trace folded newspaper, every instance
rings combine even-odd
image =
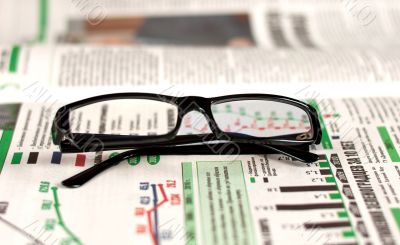
[[[0,36],[0,224],[1,244],[325,244],[400,244],[400,100],[398,96],[400,76],[399,29],[400,5],[395,1],[264,1],[259,0],[241,1],[158,0],[138,1],[71,1],[59,0],[57,4],[46,0],[34,1],[0,1],[0,32],[10,34]],[[55,111],[68,102],[94,95],[120,91],[162,93],[176,96],[191,95],[211,96],[242,92],[277,93],[305,100],[318,110],[323,132],[321,145],[311,146],[311,151],[319,155],[319,160],[309,165],[278,154],[225,156],[191,155],[175,156],[153,155],[132,157],[78,189],[67,189],[59,183],[64,179],[115,155],[118,151],[63,154],[51,141],[50,130]],[[205,122],[189,114],[185,120],[185,133],[202,129]],[[278,115],[260,115],[273,118],[274,126],[287,122],[290,112],[282,112]],[[87,125],[97,123],[95,117],[87,115],[80,120]],[[162,113],[161,108],[151,108],[156,113]],[[106,120],[108,128],[113,120]]]

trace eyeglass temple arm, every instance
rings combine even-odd
[[[156,153],[162,155],[187,155],[188,153],[193,155],[212,154],[224,154],[220,152],[211,150],[215,147],[221,147],[226,146],[226,143],[217,143],[213,144],[192,145],[170,146],[146,147],[126,151],[93,166],[61,182],[63,185],[70,188],[75,188],[83,185],[94,177],[111,167],[117,165],[124,160],[136,155],[144,155]],[[257,154],[280,153],[287,155],[303,162],[313,162],[318,160],[318,155],[302,150],[291,148],[265,145],[241,143],[237,143],[229,146],[228,150],[234,150],[235,145],[239,147],[240,151],[235,153],[231,151],[230,154]]]

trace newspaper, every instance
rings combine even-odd
[[[61,180],[117,153],[115,152],[61,154],[58,148],[52,144],[49,129],[54,112],[60,104],[6,104],[1,106],[3,127],[1,140],[0,223],[3,244],[108,244],[112,243],[121,244],[135,243],[144,244],[288,244],[396,244],[400,237],[400,204],[398,187],[400,183],[400,148],[398,120],[400,112],[398,108],[400,99],[391,97],[355,98],[313,100],[309,102],[319,110],[323,132],[322,143],[311,150],[321,156],[318,161],[310,164],[299,163],[281,155],[240,155],[230,158],[223,156],[168,156],[158,155],[134,157],[103,174],[79,189],[69,189],[60,185]],[[86,121],[97,122],[92,115],[84,115],[81,123],[87,125]],[[188,118],[184,126],[190,125],[194,131],[202,122],[192,119],[195,123],[188,123]],[[148,110],[158,110],[162,113],[160,108],[148,108]],[[8,149],[8,155],[3,154],[4,149]],[[160,118],[159,123],[168,123]],[[113,120],[105,119],[108,125]],[[278,117],[287,115],[283,112]]]
[[[274,1],[252,0],[247,1],[231,0],[208,1],[190,0],[186,1],[164,0],[134,1],[119,0],[115,1],[101,0],[62,0],[54,4],[47,0],[12,1],[2,0],[0,4],[0,32],[9,34],[0,36],[0,43],[39,43],[71,42],[148,44],[152,42],[156,43],[208,45],[234,44],[238,45],[253,44],[264,47],[279,48],[304,48],[347,47],[358,48],[366,46],[398,46],[397,38],[399,34],[399,6],[396,0],[348,0],[326,1],[304,0],[300,1],[278,0]],[[205,26],[213,28],[200,28]]]
[[[0,36],[0,232],[2,244],[288,244],[398,244],[400,240],[400,204],[398,187],[400,183],[399,91],[400,63],[399,41],[400,5],[396,0],[303,0],[249,1],[229,0],[153,0],[139,1],[113,0],[59,0],[55,3],[47,0],[0,0],[0,33],[8,33]],[[90,153],[64,154],[51,142],[50,129],[55,110],[66,103],[106,92],[149,92],[181,96],[185,95],[214,96],[236,93],[274,93],[305,100],[318,110],[323,130],[322,144],[310,147],[320,158],[314,163],[304,164],[278,154],[264,155],[211,156],[203,155],[167,156],[162,155],[136,156],[111,169],[79,189],[68,189],[59,184],[62,180],[118,153],[119,151]],[[181,133],[206,132],[205,119],[193,120],[200,115],[188,114]],[[90,126],[98,123],[91,114],[85,114],[83,121]],[[160,107],[147,109],[157,114],[162,112]],[[284,121],[287,115],[284,111],[278,123]],[[160,125],[167,123],[158,116]]]
[[[121,86],[182,85],[213,85],[218,84],[241,85],[289,82],[293,84],[304,83],[337,82],[391,82],[399,80],[399,65],[400,55],[398,49],[400,7],[396,1],[369,1],[365,0],[319,1],[306,0],[300,1],[200,1],[192,0],[183,2],[168,0],[138,1],[60,1],[52,5],[48,0],[32,1],[1,1],[0,3],[0,32],[10,34],[0,36],[0,74],[8,77],[8,88],[23,87],[28,83],[38,82],[52,86]]]
[[[263,84],[274,82],[296,83],[300,82],[305,83],[335,82],[339,83],[354,82],[394,82],[400,80],[400,49],[370,49],[347,51],[349,50],[273,50],[253,48],[181,47],[167,47],[163,46],[149,47],[143,47],[91,45],[63,45],[45,46],[23,46],[11,47],[2,49],[4,55],[2,60],[0,73],[17,76],[25,76],[25,80],[36,81],[62,87],[75,86],[115,86],[168,85],[214,85],[218,84],[241,85]]]

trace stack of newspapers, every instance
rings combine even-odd
[[[0,0],[0,244],[303,244],[347,245],[352,244],[400,244],[400,61],[400,2],[395,0],[88,0]],[[322,129],[322,144],[311,146],[311,151],[319,155],[319,161],[306,164],[278,154],[239,155],[234,158],[222,155],[153,155],[132,157],[78,189],[69,189],[61,185],[62,180],[113,156],[121,151],[64,154],[51,141],[51,127],[56,110],[67,103],[92,96],[116,92],[146,92],[176,96],[194,95],[208,97],[239,93],[259,93],[284,95],[305,101],[317,109]],[[190,116],[184,120],[185,132],[203,131],[204,120],[195,120]],[[290,111],[273,114],[273,123],[278,126],[290,120]],[[81,118],[82,125],[97,125],[98,119],[88,114]],[[247,114],[230,108],[226,113]],[[160,119],[159,125],[169,123]],[[255,120],[257,115],[246,114]]]

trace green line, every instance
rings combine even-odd
[[[250,177],[250,181],[251,183],[255,183],[256,181],[255,177]]]
[[[400,232],[400,208],[391,208],[391,211],[394,218],[396,222],[397,226]]]
[[[77,244],[81,245],[82,244],[80,240],[76,236],[65,224],[61,214],[59,206],[60,206],[57,192],[58,188],[54,186],[50,188],[52,189],[54,201],[54,206],[58,221],[58,223],[63,230],[68,234],[69,238]]]
[[[317,110],[319,116],[322,133],[322,137],[321,142],[324,149],[333,149],[332,144],[330,140],[329,135],[327,131],[326,125],[325,125],[323,117],[316,101],[314,100],[310,100],[309,103],[312,106]]]
[[[192,166],[192,162],[182,162],[182,175],[184,203],[185,220],[186,236],[186,242],[185,244],[189,245],[196,244],[196,228],[195,215],[194,200],[193,183]]]
[[[5,160],[12,140],[13,130],[4,130],[0,141],[0,174],[2,170],[5,163]]]
[[[10,58],[9,65],[9,71],[10,73],[14,73],[17,72],[18,63],[20,51],[20,46],[16,45],[12,47]]]
[[[21,152],[15,152],[12,158],[11,163],[12,164],[20,164],[22,157],[23,153]]]
[[[392,161],[395,162],[400,162],[400,157],[395,147],[387,129],[386,128],[386,127],[381,126],[377,128],[381,138]]]
[[[48,16],[48,0],[39,0],[39,15],[38,32],[37,41],[40,42],[44,42],[46,39],[47,30]]]

